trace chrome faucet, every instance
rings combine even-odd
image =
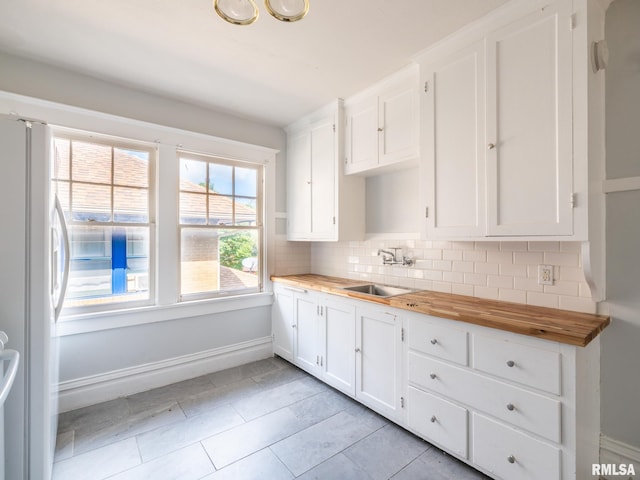
[[[393,252],[383,249],[378,249],[378,256],[383,255],[383,264],[388,265],[393,265],[400,264],[404,266],[410,266],[414,263],[413,259],[403,255],[399,261],[397,251],[402,249],[399,247],[390,247]]]

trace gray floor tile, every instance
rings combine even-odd
[[[341,412],[290,437],[277,443],[270,448],[296,476],[301,474],[321,463],[385,425],[386,423],[382,418],[370,411],[352,410]]]
[[[198,442],[189,446],[140,465],[131,469],[109,478],[109,480],[198,480],[207,475],[216,471],[203,448]]]
[[[239,400],[255,394],[263,390],[263,387],[257,384],[250,378],[217,387],[206,392],[186,398],[180,401],[180,405],[185,414],[190,417],[210,412],[214,408],[223,405],[231,404]]]
[[[303,371],[290,365],[284,365],[277,369],[252,377],[255,382],[265,388],[270,388],[297,380],[309,377],[309,375]]]
[[[202,376],[191,379],[132,395],[126,398],[131,412],[136,413],[161,406],[170,403],[175,403],[187,398],[198,395],[213,389],[214,385],[210,379],[205,376]]]
[[[258,392],[253,395],[239,399],[233,402],[233,406],[245,420],[251,420],[289,405],[324,391],[328,388],[313,378],[308,377],[303,379]]]
[[[141,463],[139,452],[134,437],[120,442],[113,443],[107,446],[55,463],[53,476],[55,480],[101,480],[129,469]]]
[[[393,477],[393,480],[468,480],[490,480],[487,476],[436,448],[433,447],[426,452]]]
[[[277,442],[291,435],[338,413],[351,405],[352,401],[335,392],[327,391],[306,399],[233,428],[207,439],[202,442],[217,469],[221,468]]]
[[[264,449],[254,454],[224,468],[211,475],[205,477],[201,480],[289,480],[295,477],[290,472],[269,449]]]
[[[64,432],[71,429],[78,430],[91,430],[103,427],[101,426],[112,424],[120,419],[124,419],[128,417],[130,413],[129,405],[125,397],[113,400],[63,413],[58,417],[58,432]]]
[[[431,446],[405,430],[393,424],[388,424],[345,450],[344,454],[365,471],[375,480],[386,480],[428,450]]]
[[[76,433],[72,430],[70,431],[64,432],[57,434],[54,458],[55,463],[56,462],[73,457],[74,451],[73,449],[74,445],[74,433]]]
[[[299,480],[371,480],[370,476],[356,464],[343,454],[339,453],[298,477],[295,477]]]
[[[184,420],[185,416],[177,403],[161,405],[150,405],[148,410],[132,414],[127,417],[114,419],[114,424],[103,424],[93,429],[83,429],[75,431],[74,444],[74,453],[79,454],[107,445],[110,443],[132,437],[139,434],[153,430],[159,427],[169,425]]]
[[[213,409],[209,413],[187,418],[188,419],[147,432],[137,436],[138,444],[142,457],[145,462],[164,455],[238,425],[245,422],[230,405],[224,405]]]

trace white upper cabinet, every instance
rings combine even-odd
[[[343,119],[341,102],[336,102],[300,120],[286,128],[287,134],[287,239],[292,240],[320,241],[359,240],[364,236],[364,180],[356,178],[345,178],[342,174],[339,161],[343,150]]]
[[[418,70],[417,65],[411,65],[404,69],[345,101],[346,131],[345,174],[374,174],[382,167],[402,164],[407,161],[419,159],[419,123]]]
[[[426,170],[423,180],[430,182],[422,191],[427,192],[428,217],[428,231],[431,236],[438,237],[483,236],[484,232],[484,187],[485,152],[484,137],[485,113],[484,50],[482,41],[470,47],[427,66],[421,70],[422,83],[425,88],[421,109],[424,132],[424,159]]]
[[[572,235],[572,174],[573,162],[572,139],[572,48],[571,1],[560,1],[490,34],[486,40],[487,70],[487,235]]]
[[[436,50],[426,52],[420,59],[421,79],[425,92],[421,96],[423,171],[422,176],[427,238],[537,237],[542,236],[568,237],[574,234],[573,137],[573,97],[572,74],[573,20],[570,0],[560,0],[551,5],[513,16],[510,22],[499,16],[496,21],[487,20],[474,36],[468,32],[444,42]]]

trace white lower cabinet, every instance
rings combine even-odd
[[[390,419],[398,421],[401,416],[402,401],[401,395],[402,333],[402,322],[399,316],[386,310],[371,308],[363,308],[357,307],[356,337],[356,398],[373,409]]]
[[[599,462],[599,337],[583,348],[471,324],[407,311],[319,292],[279,286],[274,289],[275,300],[273,312],[274,352],[405,428],[496,479],[507,480],[577,480],[590,477],[591,464]]]
[[[437,445],[454,453],[463,458],[467,458],[468,452],[468,410],[445,399],[410,386],[407,389],[407,424],[422,436]]]
[[[477,413],[473,413],[472,417],[473,433],[472,441],[473,463],[481,467],[500,478],[511,480],[557,480],[561,478],[560,464],[561,458],[561,451],[559,447],[536,439],[504,424],[497,422]]]

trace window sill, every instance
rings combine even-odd
[[[273,295],[269,292],[260,293],[238,296],[185,302],[168,305],[157,305],[77,315],[62,316],[56,326],[56,332],[58,336],[65,336],[160,322],[177,320],[187,318],[271,305],[273,301]]]

